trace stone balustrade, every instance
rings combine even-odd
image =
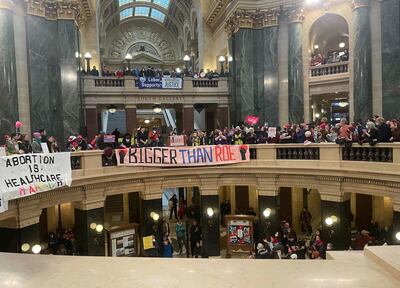
[[[281,187],[305,187],[319,190],[328,187],[338,187],[330,190],[330,196],[340,197],[345,193],[359,193],[389,197],[393,199],[400,199],[400,143],[384,143],[374,146],[353,144],[352,148],[345,148],[333,143],[324,143],[307,145],[299,144],[266,144],[250,145],[251,160],[245,163],[217,166],[163,168],[157,167],[118,167],[105,161],[103,151],[97,150],[71,153],[72,177],[72,186],[36,194],[32,196],[9,202],[9,211],[0,214],[0,221],[18,214],[18,205],[34,206],[38,209],[49,207],[62,203],[78,201],[84,201],[87,197],[89,188],[95,191],[101,191],[99,201],[103,201],[105,196],[136,191],[141,191],[143,198],[148,193],[161,197],[163,189],[179,187],[199,187],[201,192],[205,185],[212,185],[217,191],[218,186],[231,185],[254,185],[260,188],[265,188],[264,183],[269,183],[268,188],[275,191]]]
[[[345,62],[340,62],[328,64],[326,64],[318,66],[311,66],[310,69],[310,73],[311,77],[315,77],[322,76],[340,74],[349,72],[348,68],[349,64],[348,60]]]

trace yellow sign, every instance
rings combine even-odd
[[[154,248],[154,246],[153,242],[154,236],[152,235],[150,236],[143,237],[143,246],[144,250],[148,250]]]

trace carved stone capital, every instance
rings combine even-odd
[[[90,16],[91,18],[92,14],[90,4],[87,0],[25,0],[27,3],[27,12],[28,14],[46,18],[50,20],[67,19],[75,20],[79,25],[83,25]]]
[[[267,27],[277,26],[280,23],[278,22],[279,16],[279,9],[270,9],[262,10],[258,9],[253,11],[241,9],[235,11],[231,17],[226,21],[225,30],[230,36],[237,32],[240,28],[257,29],[261,29]]]
[[[354,10],[365,7],[370,7],[371,1],[372,0],[350,0],[351,2],[352,9]]]
[[[288,17],[289,23],[301,23],[303,22],[305,17],[304,16],[304,9],[299,7],[295,8],[294,8],[288,11]]]

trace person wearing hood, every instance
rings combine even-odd
[[[34,133],[33,134],[33,139],[31,147],[32,147],[32,153],[43,153],[42,147],[41,144],[42,143],[41,138],[41,134],[37,132],[36,132]]]

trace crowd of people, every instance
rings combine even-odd
[[[130,68],[115,70],[117,71],[111,71],[105,67],[102,70],[102,76],[109,77],[122,77],[126,76],[141,77],[155,77],[160,78],[164,77],[181,78],[184,76],[189,76],[189,75],[195,79],[212,79],[219,78],[221,74],[216,69],[215,71],[208,69],[206,70],[202,69],[198,71],[186,71],[181,69],[177,69],[172,71],[167,70],[163,70],[159,68],[148,66],[149,67],[138,68],[128,69]],[[96,77],[100,76],[100,72],[95,65],[89,72],[84,72],[84,75],[88,75]]]
[[[358,122],[348,124],[346,119],[342,118],[338,124],[330,124],[325,117],[318,123],[286,124],[281,127],[271,127],[266,123],[260,126],[253,126],[241,123],[235,127],[214,130],[208,132],[204,130],[195,130],[188,133],[184,131],[178,134],[176,129],[172,130],[168,136],[183,136],[184,144],[188,146],[215,145],[271,144],[297,143],[307,145],[313,143],[336,143],[342,145],[352,145],[352,143],[367,144],[373,146],[378,143],[395,142],[400,142],[400,129],[398,119],[387,120],[377,115],[365,124]],[[114,149],[136,147],[152,147],[169,146],[170,137],[165,137],[159,128],[148,129],[144,127],[139,127],[135,135],[121,133],[117,128],[111,133],[113,137],[111,142],[107,140],[107,135],[102,131],[89,141],[81,135],[71,136],[67,139],[65,147],[60,147],[54,137],[47,135],[46,129],[42,129],[37,132],[33,133],[33,140],[26,134],[14,133],[5,136],[5,147],[7,155],[34,153],[44,153],[42,143],[46,143],[48,153],[63,151],[71,152],[89,150],[104,150],[106,159],[112,159],[114,155]]]
[[[329,53],[325,56],[321,54],[318,50],[312,55],[310,65],[313,66],[317,66],[334,63],[348,61],[349,59],[349,52],[347,49],[343,51],[334,51]]]

